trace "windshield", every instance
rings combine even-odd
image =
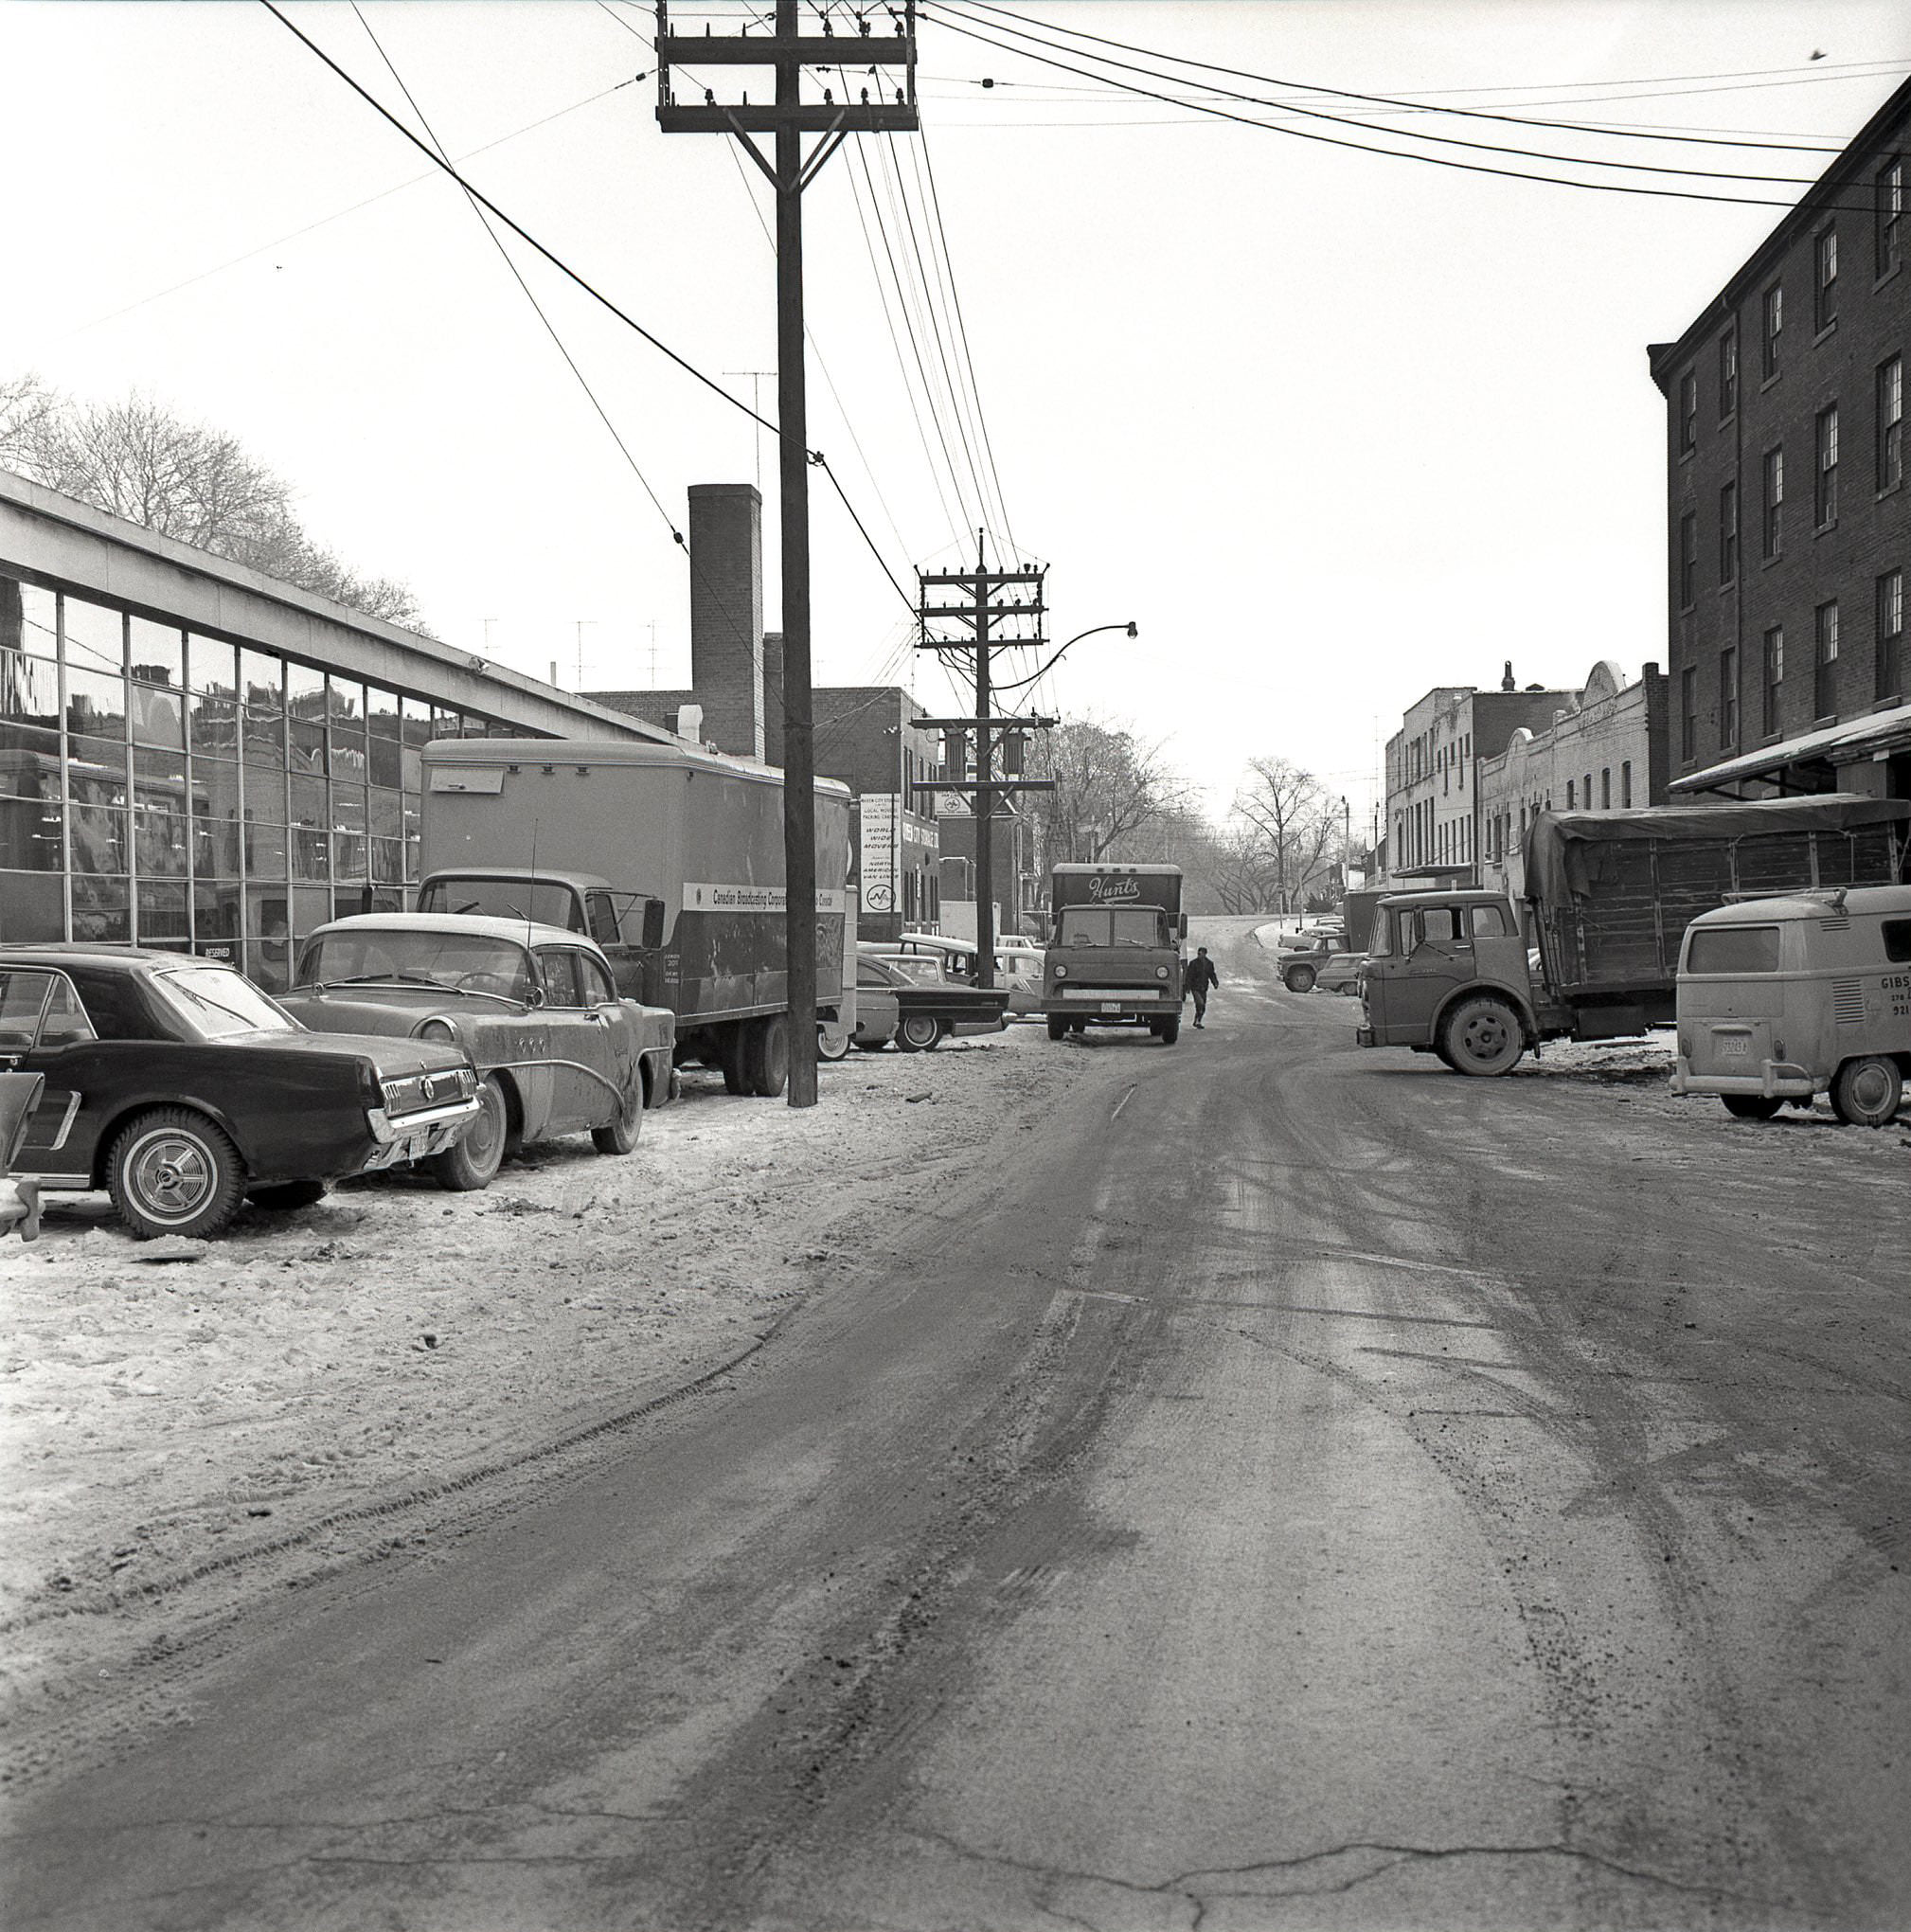
[[[1061,921],[1060,945],[1105,947],[1113,946],[1159,947],[1167,944],[1162,913],[1153,907],[1065,907]]]
[[[418,911],[525,919],[580,932],[585,930],[577,895],[569,886],[525,879],[459,878],[432,883],[420,897]]]
[[[154,974],[153,984],[167,1003],[194,1034],[214,1038],[254,1031],[281,1032],[300,1030],[298,1025],[260,990],[233,970],[208,965],[190,965]]]
[[[366,928],[342,930],[322,935],[309,946],[300,964],[298,982],[301,986],[400,982],[490,993],[516,1000],[528,1000],[532,984],[527,953],[509,941],[482,935]]]

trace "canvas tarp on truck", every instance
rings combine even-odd
[[[1657,807],[1634,812],[1540,814],[1525,835],[1526,889],[1555,981],[1563,993],[1641,990],[1675,980],[1680,943],[1689,921],[1734,900],[1822,887],[1893,884],[1901,877],[1911,802],[1838,795],[1704,806]]]

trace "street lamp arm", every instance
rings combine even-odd
[[[1107,631],[1123,630],[1132,638],[1139,635],[1136,622],[1130,620],[1093,627],[1065,641],[1037,671],[1029,676],[1019,680],[996,684],[994,688],[998,692],[1021,689],[1039,681],[1061,658],[1073,644],[1092,635]]]

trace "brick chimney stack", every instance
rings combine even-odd
[[[761,497],[754,486],[744,484],[699,484],[688,488],[688,545],[692,564],[690,589],[692,687],[704,712],[703,736],[727,753],[761,760],[765,757],[761,528]]]

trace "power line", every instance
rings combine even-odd
[[[1391,159],[1509,179],[1598,192],[1702,202],[1715,205],[1792,208],[1798,204],[1793,200],[1706,193],[1695,190],[1564,177],[1375,146],[1275,123],[1192,102],[1119,80],[1107,81],[1112,88],[1171,106],[1193,107],[1203,115],[1292,138]],[[941,20],[945,28],[1011,54],[1091,80],[1105,79],[1092,71],[999,41],[970,27],[957,24],[961,16]],[[923,4],[943,12],[937,0],[923,0]],[[1854,205],[1850,212],[1869,212]]]
[[[1052,29],[1075,39],[1171,61],[1174,64],[1334,98],[1421,113],[1436,113],[1517,125],[1594,134],[1605,138],[1631,138],[1790,152],[1837,153],[1839,149],[1777,140],[1738,140],[1697,134],[1654,134],[1594,128],[1579,123],[1528,117],[1475,108],[1447,106],[1290,80],[1135,45],[1066,26],[1058,18]],[[983,12],[1018,20],[1027,18],[988,0],[969,0]]]
[[[1281,103],[1218,88],[1216,98],[1233,99],[1243,104],[1300,115],[1310,119],[1368,132],[1395,132],[1402,138],[1480,152],[1562,165],[1699,179],[1763,185],[1809,187],[1816,177],[1782,177],[1734,170],[1684,168],[1671,165],[1598,158],[1466,139],[1461,136],[1426,133],[1407,127],[1382,131],[1369,121],[1294,103]],[[1093,52],[1083,56],[1125,72],[1140,73],[1170,84],[1183,85],[1182,77]],[[999,28],[1042,47],[1055,51],[1058,44],[1017,26]],[[1400,158],[1443,159],[1447,157],[1418,156],[1390,150]],[[1272,84],[1289,86],[1302,84],[1277,80]],[[1278,131],[1302,135],[1303,131],[1290,128]],[[1156,56],[1160,59],[1178,60],[1173,56]],[[989,8],[991,16],[1002,9]],[[953,9],[943,8],[938,10],[947,13]]]

